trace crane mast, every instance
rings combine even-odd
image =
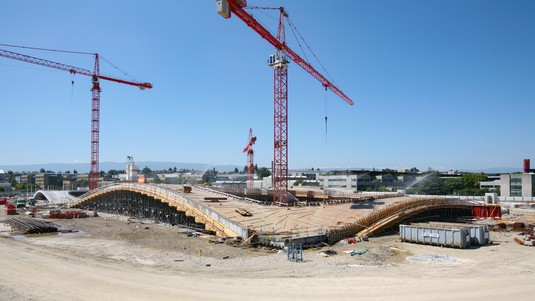
[[[94,67],[93,71],[69,65],[56,62],[35,57],[6,50],[0,49],[0,56],[12,59],[56,69],[70,72],[72,74],[79,74],[92,77],[92,87],[91,91],[92,95],[91,120],[91,152],[90,165],[89,186],[90,190],[98,188],[99,172],[99,151],[100,117],[100,79],[136,86],[143,90],[152,88],[152,84],[146,82],[142,83],[114,78],[100,75],[99,61],[99,57],[98,53],[93,54],[95,58]]]
[[[254,154],[253,147],[252,147],[256,141],[256,136],[253,136],[253,132],[252,127],[249,132],[248,144],[246,146],[243,151],[247,154],[247,189],[253,189],[254,187]]]
[[[278,8],[280,12],[278,24],[277,36],[275,37],[250,14],[243,9],[247,6],[247,0],[216,0],[216,12],[226,19],[230,18],[233,13],[262,37],[275,47],[276,53],[268,58],[268,65],[274,69],[274,153],[272,170],[272,174],[274,194],[273,203],[277,205],[287,205],[289,200],[288,183],[288,65],[291,60],[310,74],[321,83],[323,87],[332,91],[348,104],[353,105],[353,101],[302,58],[286,45],[284,27],[284,18],[289,17],[283,7]]]

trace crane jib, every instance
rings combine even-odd
[[[350,105],[355,103],[339,89],[335,86],[320,73],[284,43],[282,43],[275,37],[252,16],[244,10],[242,6],[234,1],[229,1],[230,7],[230,11],[243,21],[263,38],[266,40],[277,49],[281,50],[287,57],[306,71],[319,81],[325,87],[326,87]]]
[[[27,55],[14,52],[2,49],[0,49],[0,56],[20,61],[34,64],[52,68],[60,70],[67,71],[73,74],[79,74],[93,77],[95,73],[87,69],[60,63]],[[131,81],[124,80],[106,76],[95,75],[100,79],[131,85],[136,86],[142,89],[151,89],[153,86],[149,83],[142,83]]]

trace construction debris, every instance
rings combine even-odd
[[[41,220],[29,219],[23,219],[14,218],[3,221],[3,223],[8,224],[11,228],[11,233],[24,234],[37,234],[44,233],[57,232],[58,228],[53,224],[49,222]]]
[[[514,241],[520,245],[529,246],[535,246],[535,237],[534,235],[525,234],[520,238],[516,237],[515,236]]]
[[[365,254],[368,250],[369,249],[363,249],[358,251],[352,250],[343,250],[343,252],[348,254],[352,256],[357,255],[361,255]]]

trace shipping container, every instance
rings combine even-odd
[[[451,225],[461,227],[470,227],[470,239],[471,245],[485,245],[491,243],[488,225],[469,224],[455,223],[428,222],[429,224],[436,225]]]
[[[449,247],[466,248],[470,246],[470,227],[456,227],[458,226],[449,227],[442,225],[418,224],[412,225],[399,225],[401,241],[440,246]]]

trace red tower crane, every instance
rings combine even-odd
[[[152,83],[141,83],[133,81],[124,80],[106,76],[100,75],[99,68],[99,57],[98,53],[93,53],[95,60],[93,71],[47,60],[2,49],[0,49],[0,56],[25,62],[52,68],[70,72],[72,74],[79,74],[92,77],[92,86],[91,131],[91,147],[90,170],[89,182],[91,190],[98,188],[99,170],[99,144],[100,122],[100,94],[101,90],[99,81],[100,79],[139,87],[141,89],[152,88]]]
[[[247,181],[247,189],[252,189],[254,188],[253,184],[254,170],[254,155],[253,146],[256,141],[256,136],[253,136],[253,132],[252,127],[249,132],[249,136],[248,143],[245,147],[243,151],[245,153],[247,153],[247,170],[248,174]]]
[[[230,18],[233,13],[262,37],[275,47],[276,53],[270,56],[268,63],[274,70],[274,156],[272,172],[274,193],[274,204],[288,204],[288,196],[288,98],[287,94],[288,84],[288,72],[287,68],[290,60],[294,62],[318,80],[325,88],[332,91],[350,105],[353,105],[353,101],[348,97],[308,63],[287,46],[285,41],[284,20],[288,15],[282,6],[279,9],[280,13],[279,18],[277,36],[275,37],[250,14],[243,9],[247,6],[247,0],[216,0],[216,9],[219,14],[225,18]]]

